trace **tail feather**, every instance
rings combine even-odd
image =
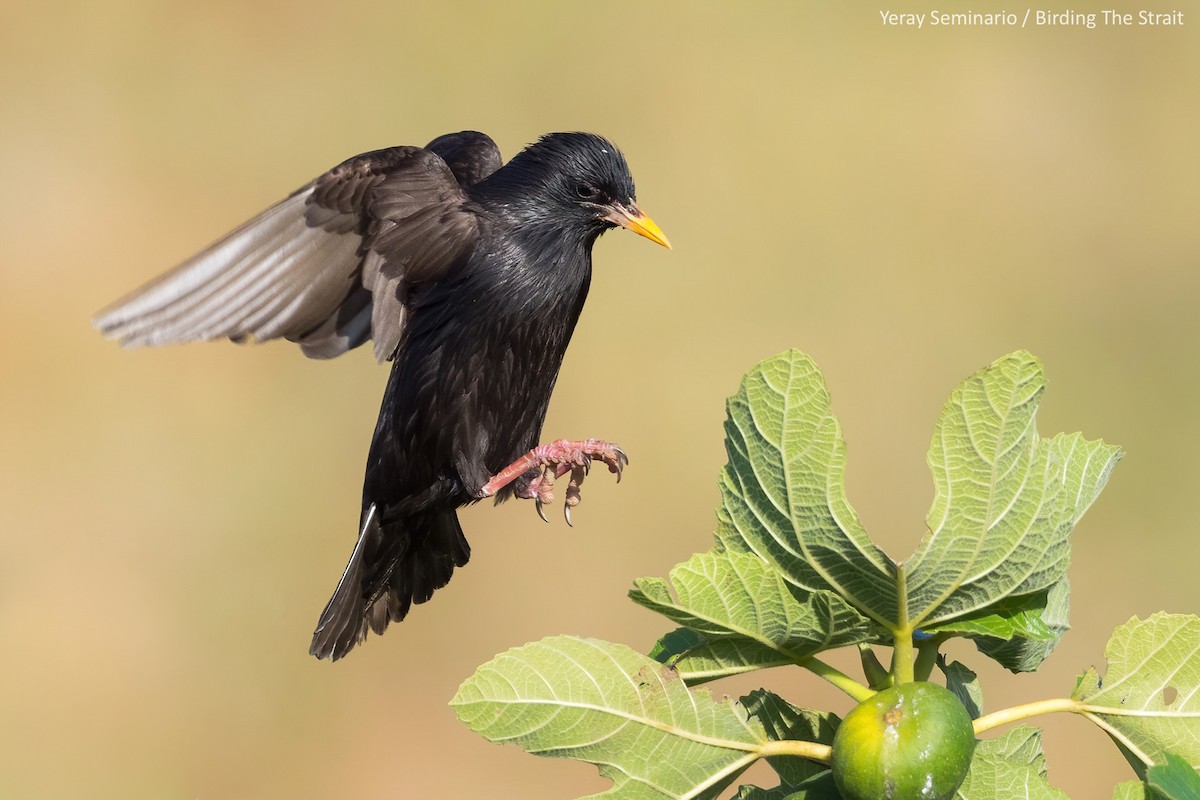
[[[368,630],[378,635],[383,633],[391,621],[401,621],[413,605],[428,601],[435,591],[448,583],[455,569],[468,563],[470,549],[454,512],[448,511],[429,516],[410,517],[381,523],[378,509],[372,503],[364,513],[359,537],[343,575],[319,620],[310,648],[310,654],[318,658],[340,659],[366,638]]]

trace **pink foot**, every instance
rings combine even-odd
[[[555,480],[569,472],[571,477],[565,493],[564,514],[568,525],[572,525],[571,510],[581,502],[580,487],[593,461],[601,461],[615,474],[619,483],[624,466],[628,464],[628,457],[619,446],[602,440],[592,439],[574,441],[562,439],[549,444],[539,445],[498,473],[483,486],[478,495],[482,498],[491,497],[520,477],[534,473],[526,486],[516,495],[524,499],[534,499],[538,515],[547,522],[542,506],[553,501]]]

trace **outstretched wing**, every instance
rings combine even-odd
[[[494,171],[501,161],[494,143],[482,133],[465,132],[440,137],[427,148],[398,147],[366,153],[349,159],[249,221],[191,259],[97,315],[93,323],[103,333],[127,346],[160,345],[222,338],[263,341],[281,337],[299,343],[308,357],[332,358],[373,338],[376,357],[382,361],[393,356],[403,330],[406,294],[410,285],[442,275],[472,253],[480,233],[480,220],[468,203],[463,189]]]

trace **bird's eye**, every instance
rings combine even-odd
[[[577,195],[582,199],[593,200],[597,198],[600,193],[598,189],[590,184],[584,183],[579,183],[576,188]]]

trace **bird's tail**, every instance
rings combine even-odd
[[[337,661],[366,638],[368,630],[381,635],[390,622],[403,620],[413,604],[427,602],[435,591],[448,583],[455,568],[467,564],[471,552],[454,511],[383,521],[376,506],[372,504],[364,511],[359,537],[346,568],[317,625],[310,648],[310,655]]]

